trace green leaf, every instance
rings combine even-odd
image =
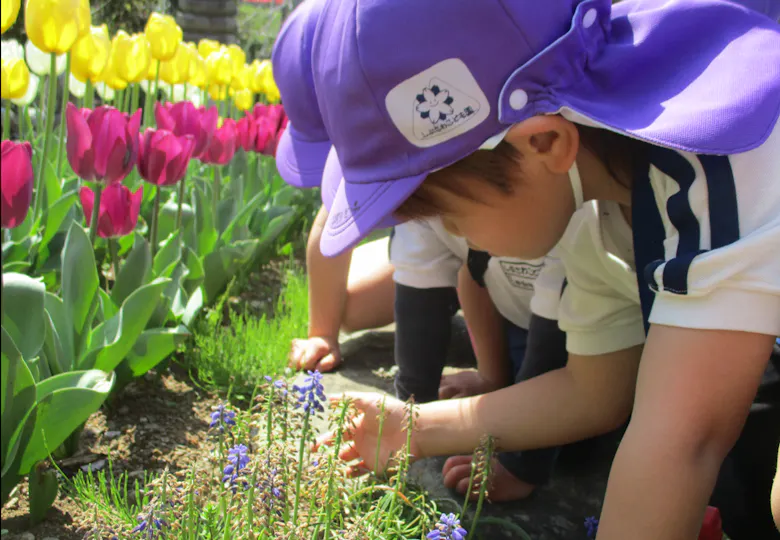
[[[62,183],[56,172],[56,171],[51,161],[45,164],[44,171],[45,199],[44,199],[49,206],[62,197]]]
[[[289,185],[285,185],[275,192],[272,205],[277,206],[289,206],[296,194],[296,189]]]
[[[177,231],[166,239],[162,244],[160,251],[155,255],[152,268],[154,277],[165,276],[165,272],[171,265],[175,264],[180,260],[182,252],[180,238],[180,232]]]
[[[45,310],[57,334],[59,341],[59,346],[65,355],[61,364],[67,368],[62,371],[70,371],[75,369],[75,352],[73,339],[74,335],[70,319],[63,302],[60,298],[53,294],[47,292],[44,301]]]
[[[227,283],[240,269],[251,261],[260,243],[257,239],[238,242],[218,249],[205,256],[204,263],[205,278],[204,285],[209,304],[214,301]]]
[[[259,193],[252,198],[243,208],[242,210],[235,215],[233,219],[229,222],[224,231],[220,236],[218,245],[223,245],[231,243],[231,236],[234,230],[237,226],[245,224],[250,218],[255,210],[261,206],[264,197],[262,193]]]
[[[228,225],[234,218],[236,214],[236,204],[234,200],[230,199],[223,199],[218,202],[217,210],[218,214],[217,224],[217,233],[218,235],[225,230]]]
[[[188,294],[192,294],[195,290],[199,288],[203,281],[205,276],[202,262],[200,257],[190,248],[186,248],[184,255],[185,259],[185,263],[189,271],[183,287]]]
[[[78,193],[74,192],[70,192],[62,196],[48,208],[44,212],[42,220],[44,224],[44,232],[40,242],[39,250],[48,245],[51,240],[58,231],[59,233],[60,228],[78,199]]]
[[[203,292],[203,287],[198,287],[190,296],[181,319],[184,325],[191,326],[192,322],[202,308],[204,303]]]
[[[186,326],[180,325],[176,328],[158,328],[144,331],[134,345],[123,364],[133,377],[140,377],[175,351],[177,346],[191,335]]]
[[[110,373],[124,358],[146,326],[159,301],[161,294],[170,280],[161,278],[136,290],[129,296],[115,316],[99,325],[93,330],[90,340],[88,352],[78,362],[79,368],[86,369],[96,368]]]
[[[263,231],[259,239],[260,245],[259,250],[267,249],[285,230],[288,227],[294,216],[294,210],[290,209],[286,212],[277,216],[270,221]]]
[[[29,476],[29,503],[30,523],[34,525],[44,520],[46,515],[56,499],[59,485],[55,471],[50,469],[39,471],[37,467],[33,467],[31,474]]]
[[[163,327],[172,314],[175,321],[180,318],[184,310],[183,306],[179,309],[171,311],[177,299],[182,294],[181,285],[182,281],[186,278],[188,271],[187,267],[181,262],[177,262],[174,268],[170,275],[170,282],[166,285],[155,311],[147,324],[148,327]]]
[[[72,323],[76,338],[76,342],[80,345],[86,337],[91,327],[92,319],[97,308],[99,283],[93,249],[86,232],[79,224],[74,222],[71,226],[67,237],[62,259],[62,298],[66,312]]]
[[[118,310],[118,307],[111,298],[103,289],[99,289],[98,291],[100,299],[99,308],[100,315],[98,320],[103,321],[115,316]]]
[[[159,217],[158,227],[158,234],[160,238],[166,238],[176,230],[176,223],[178,212],[178,201],[172,198],[162,206]],[[182,229],[185,230],[193,225],[195,215],[193,209],[190,205],[185,203],[182,207]]]
[[[64,349],[58,332],[48,311],[45,311],[46,335],[43,347],[41,351],[41,360],[46,363],[51,374],[58,374],[72,370],[72,356],[68,355]]]
[[[4,263],[2,269],[3,274],[15,272],[18,273],[22,273],[30,268],[31,263],[27,261],[14,261],[16,262]]]
[[[9,273],[3,275],[2,298],[2,324],[20,351],[25,360],[32,360],[38,353],[43,345],[45,336],[44,305],[45,287],[41,281],[22,274]]]
[[[5,477],[7,473],[18,474],[18,465],[29,439],[35,420],[35,405],[37,396],[34,378],[20,352],[9,335],[4,328],[0,328],[0,343],[3,378],[1,382],[3,387],[3,402],[2,421],[0,427],[0,458],[2,458],[3,492],[3,499],[7,498]]]
[[[152,264],[152,257],[150,247],[146,239],[137,233],[135,233],[135,240],[132,249],[127,258],[122,265],[111,293],[111,298],[116,305],[121,305],[130,294],[141,286],[146,283],[150,276]]]
[[[45,380],[38,384],[37,418],[31,439],[25,451],[19,470],[20,474],[27,474],[35,463],[47,457],[48,453],[53,452],[100,407],[108,395],[114,382],[114,375],[97,370],[65,372]]]
[[[211,253],[218,239],[218,235],[212,214],[210,202],[201,188],[202,187],[196,185],[193,191],[195,208],[195,229],[197,237],[197,251],[202,257],[209,253]]]

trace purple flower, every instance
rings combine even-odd
[[[585,519],[584,524],[588,538],[595,538],[598,530],[599,523],[599,519],[594,516],[590,516]]]
[[[211,414],[211,421],[208,428],[213,428],[217,427],[221,434],[225,430],[224,426],[236,426],[235,420],[236,412],[231,410],[226,409],[224,404],[220,404]]]
[[[153,539],[159,536],[162,536],[162,528],[168,526],[167,522],[154,516],[155,507],[152,506],[147,515],[139,515],[137,519],[139,523],[130,533],[142,533],[142,535],[148,539]]]
[[[234,486],[242,473],[249,463],[250,459],[248,455],[248,449],[244,444],[239,444],[229,450],[228,455],[228,460],[229,464],[223,469],[223,483],[229,483]]]
[[[460,520],[452,513],[448,514],[442,514],[434,529],[425,537],[430,540],[464,540],[467,534],[466,530],[460,526]]]
[[[326,399],[322,382],[322,374],[318,371],[308,371],[308,376],[305,378],[302,386],[293,386],[293,388],[298,394],[296,408],[302,406],[304,411],[308,413],[313,412],[324,412],[323,404]]]
[[[276,503],[277,499],[283,505],[283,493],[281,488],[284,488],[284,483],[278,478],[278,469],[274,468],[270,470],[267,476],[257,487],[262,490],[262,500],[268,511],[274,511],[278,514],[281,514],[281,509],[276,507]]]

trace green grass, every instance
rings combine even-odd
[[[227,324],[222,324],[222,308],[226,294],[223,299],[206,317],[195,331],[195,348],[189,357],[191,367],[196,370],[198,379],[209,385],[221,388],[231,388],[238,393],[249,392],[262,381],[264,376],[278,376],[286,368],[291,339],[306,335],[308,320],[308,300],[307,279],[300,268],[294,268],[287,271],[283,289],[276,303],[273,318],[254,316],[250,314],[230,312]]]

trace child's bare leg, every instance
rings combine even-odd
[[[370,273],[362,272],[356,275],[351,272],[347,287],[347,296],[344,316],[342,320],[341,329],[346,332],[352,332],[360,330],[383,327],[393,322],[394,318],[394,305],[395,285],[393,279],[393,268],[386,256],[385,259],[378,258],[377,265],[371,269]],[[353,257],[353,263],[360,255],[360,250],[367,245],[357,249]]]

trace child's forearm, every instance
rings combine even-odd
[[[493,435],[502,450],[523,450],[556,446],[576,441],[607,432],[621,425],[630,413],[641,346],[595,357],[570,356],[567,366],[498,391],[471,398],[437,402],[421,406],[414,436],[420,457],[472,452],[484,435]]]
[[[780,532],[780,448],[779,446],[778,451],[777,470],[773,485],[771,497],[771,506],[775,522],[778,529]]]
[[[309,337],[318,336],[338,336],[345,307],[347,292],[347,281],[351,259],[351,249],[334,258],[327,258],[321,253],[319,245],[323,229],[328,216],[327,212],[323,206],[316,217],[312,227],[307,245],[307,267],[309,294]]]
[[[503,319],[496,309],[487,290],[475,282],[466,266],[460,270],[458,277],[458,293],[463,313],[469,330],[480,376],[495,387],[500,388],[509,383],[508,376],[510,372]]]

